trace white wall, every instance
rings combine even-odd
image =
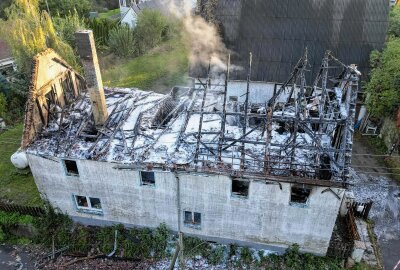
[[[123,10],[121,7],[121,23],[127,24],[130,28],[135,28],[137,23],[137,16],[135,12],[134,12],[132,8],[127,8],[129,9],[124,8]]]
[[[139,172],[117,170],[113,168],[116,164],[82,160],[77,161],[80,177],[66,177],[62,163],[28,154],[31,169],[40,192],[54,205],[75,218],[93,218],[85,221],[95,224],[103,220],[139,226],[156,227],[164,221],[171,230],[178,231],[178,217],[177,202],[179,196],[180,205],[181,228],[184,233],[220,240],[224,239],[232,242],[249,243],[286,248],[290,244],[298,243],[304,251],[324,255],[327,250],[344,191],[333,188],[336,193],[340,193],[340,201],[330,192],[321,193],[325,188],[313,187],[308,206],[304,208],[290,205],[290,184],[282,183],[282,191],[277,184],[266,185],[265,182],[251,181],[248,199],[231,197],[231,178],[226,176],[209,176],[180,173],[180,196],[177,195],[177,180],[172,172],[155,172],[156,187],[140,186]],[[103,216],[82,213],[78,212],[72,199],[72,194],[82,195],[100,198],[103,210]],[[183,214],[184,210],[201,213],[201,229],[190,228],[183,225]]]

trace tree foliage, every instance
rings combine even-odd
[[[373,116],[379,117],[392,116],[395,111],[400,105],[400,38],[393,38],[388,41],[384,50],[381,55],[375,52],[371,56],[371,64],[373,64],[370,79],[366,85],[367,100],[366,101],[368,109]]]
[[[399,37],[400,37],[400,6],[396,6],[398,5],[394,6],[390,12],[388,34],[392,36]]]
[[[109,46],[110,50],[120,57],[131,56],[135,53],[134,42],[135,42],[134,35],[133,31],[128,27],[130,26],[123,25],[121,26],[111,30],[109,36]]]
[[[47,0],[49,10],[52,16],[56,16],[65,17],[69,15],[75,11],[76,10],[79,15],[82,16],[88,16],[88,14],[91,8],[91,1],[89,0]],[[40,0],[39,5],[40,9],[43,10],[47,10],[47,7],[46,0]]]
[[[61,40],[65,41],[69,45],[74,48],[76,46],[75,41],[75,33],[76,31],[84,29],[86,25],[85,20],[80,17],[76,10],[73,11],[73,12],[68,15],[64,17],[54,17],[53,19],[55,28],[57,33]]]
[[[164,40],[168,38],[169,24],[168,19],[159,12],[155,10],[145,9],[139,14],[138,19],[137,25],[135,29],[136,48],[139,54],[143,54],[150,49],[160,44]]]
[[[11,5],[12,1],[13,0],[1,0],[0,3],[0,19],[7,19],[7,16],[6,9]]]
[[[102,47],[107,46],[108,42],[109,42],[110,32],[114,29],[118,27],[118,22],[104,18],[96,18],[94,19],[88,20],[88,27],[93,30],[93,32],[97,47]]]
[[[38,7],[38,0],[16,0],[9,9],[8,21],[2,23],[1,29],[5,38],[12,50],[13,55],[16,60],[18,68],[23,72],[30,74],[32,70],[32,58],[37,54],[48,48],[52,48],[64,58],[69,63],[74,67],[78,67],[77,61],[73,49],[57,35],[57,34],[50,16],[45,11],[41,12]]]

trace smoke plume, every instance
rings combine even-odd
[[[218,32],[217,27],[213,24],[208,22],[200,16],[194,15],[194,10],[197,1],[189,0],[165,0],[170,12],[180,19],[183,24],[189,44],[190,51],[189,54],[189,59],[192,71],[196,71],[197,68],[202,67],[202,68],[206,67],[210,64],[213,72],[220,72],[226,70],[226,63],[228,52]]]

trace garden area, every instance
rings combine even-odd
[[[0,134],[0,143],[1,147],[0,156],[0,195],[1,201],[15,204],[31,206],[40,206],[43,204],[36,186],[32,175],[29,170],[19,170],[14,167],[10,160],[11,155],[19,148],[22,135],[23,127],[22,123],[15,126]]]
[[[0,211],[0,242],[14,244],[33,244],[41,246],[44,253],[52,254],[52,247],[55,251],[62,250],[63,254],[55,253],[55,259],[50,259],[50,255],[45,261],[41,256],[41,264],[46,266],[46,269],[58,269],[62,266],[76,264],[76,268],[64,268],[68,269],[78,269],[84,265],[98,265],[108,259],[107,266],[111,267],[125,261],[131,267],[140,267],[136,269],[167,269],[176,251],[179,242],[176,233],[169,231],[165,224],[161,224],[155,229],[126,228],[121,224],[105,227],[83,226],[73,222],[67,216],[57,213],[50,206],[46,216],[34,217],[27,215],[13,214]],[[292,270],[315,269],[338,270],[345,269],[344,261],[339,259],[327,257],[321,257],[310,254],[301,253],[298,245],[290,246],[282,256],[260,249],[256,249],[234,245],[224,245],[205,241],[195,237],[183,236],[184,260],[187,267],[196,265],[202,269],[275,269]],[[351,270],[374,269],[362,264],[357,264]],[[21,228],[29,228],[30,234],[21,234]],[[79,267],[79,261],[87,261]]]

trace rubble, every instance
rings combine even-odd
[[[98,128],[94,122],[90,97],[87,92],[81,92],[74,102],[65,106],[61,112],[53,114],[47,126],[37,134],[36,139],[25,149],[30,154],[63,158],[84,159],[112,162],[116,164],[115,168],[120,169],[135,167],[154,168],[165,170],[183,169],[189,171],[223,173],[238,176],[247,174],[260,177],[271,176],[293,176],[313,180],[339,182],[347,180],[351,156],[353,128],[359,73],[355,66],[345,66],[328,52],[324,58],[320,72],[312,86],[307,86],[304,75],[308,64],[307,51],[296,66],[289,80],[282,85],[269,100],[261,100],[257,103],[249,101],[250,90],[251,62],[250,62],[245,102],[227,96],[227,84],[229,80],[229,65],[225,77],[225,83],[212,80],[211,73],[207,79],[196,78],[194,87],[174,88],[168,96],[136,89],[106,88],[104,93],[109,117],[102,127]],[[331,61],[335,66],[330,66]]]

